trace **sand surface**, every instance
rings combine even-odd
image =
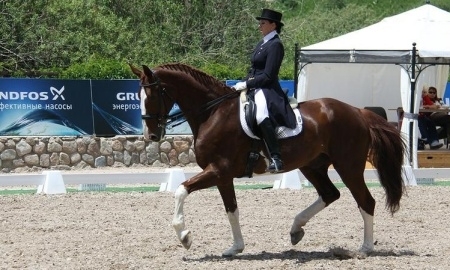
[[[242,230],[246,246],[244,252],[233,258],[222,258],[221,253],[231,245],[231,232],[219,193],[216,189],[212,189],[195,192],[186,199],[185,210],[186,226],[193,234],[193,243],[190,250],[185,250],[178,241],[171,225],[174,203],[173,194],[166,192],[83,192],[60,195],[39,195],[33,194],[0,196],[0,203],[3,210],[0,216],[0,269],[259,269],[446,269],[450,264],[450,187],[426,186],[408,187],[408,197],[404,197],[400,211],[392,217],[384,208],[384,193],[382,187],[369,188],[377,201],[375,220],[375,252],[365,257],[353,254],[362,245],[363,231],[362,219],[354,201],[346,188],[341,189],[341,198],[316,216],[305,226],[306,236],[295,246],[291,246],[289,232],[294,216],[317,198],[314,188],[305,188],[301,190],[275,190],[269,189],[247,190],[237,190]]]

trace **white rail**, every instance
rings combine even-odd
[[[81,173],[54,171],[45,171],[41,173],[31,174],[6,174],[0,175],[0,186],[4,187],[23,186],[37,186],[45,193],[52,193],[51,186],[65,185],[88,184],[160,184],[162,191],[172,191],[173,187],[169,185],[176,186],[183,181],[192,177],[198,173],[190,171],[185,172],[181,169],[166,169],[165,171],[144,173],[140,172],[135,173],[131,172],[91,173]],[[252,178],[237,178],[234,182],[269,182],[274,183],[274,188],[295,188],[302,183],[306,185],[310,184],[299,170],[295,170],[287,173],[279,174],[272,174],[256,175]],[[413,169],[414,176],[417,178],[433,178],[450,178],[450,168],[422,168],[420,169]],[[364,176],[366,180],[377,180],[378,176],[375,169],[365,169]],[[331,180],[340,181],[340,177],[334,169],[330,169],[328,173]],[[57,191],[54,193],[65,193],[65,189],[64,192]],[[175,184],[170,182],[175,180]]]

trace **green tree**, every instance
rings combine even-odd
[[[286,52],[280,75],[284,79],[293,79],[294,44],[298,43],[302,47],[364,27],[381,19],[424,4],[424,0],[376,0],[372,1],[360,0],[279,0],[275,1],[257,0],[155,0],[151,1],[129,0],[38,0],[29,1],[0,0],[0,71],[12,73],[13,76],[23,76],[30,71],[58,73],[57,77],[72,78],[115,78],[134,77],[128,69],[126,63],[145,64],[152,66],[169,62],[183,62],[201,69],[220,79],[235,79],[245,76],[245,72],[249,65],[249,55],[260,37],[255,16],[260,14],[261,8],[265,7],[280,10],[283,14],[284,27],[281,37],[285,45]],[[450,5],[448,0],[432,0],[434,5],[450,11]]]

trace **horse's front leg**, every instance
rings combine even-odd
[[[217,175],[211,170],[205,170],[200,173],[196,175],[188,180],[182,183],[177,189],[175,193],[175,206],[174,215],[173,219],[172,224],[176,232],[178,238],[182,244],[186,249],[189,249],[192,243],[192,239],[191,232],[185,228],[184,212],[183,210],[184,202],[186,198],[191,192],[211,187],[217,185]]]
[[[237,208],[237,204],[234,186],[233,183],[233,179],[231,179],[224,185],[219,185],[218,188],[222,198],[225,208],[231,227],[233,238],[233,245],[228,249],[223,252],[222,256],[226,257],[230,257],[242,252],[245,246],[242,235],[239,220],[239,209]]]
[[[186,249],[189,249],[192,243],[192,240],[190,231],[185,229],[184,213],[183,211],[184,201],[188,194],[188,193],[184,185],[180,185],[177,189],[175,193],[175,209],[172,224],[176,232],[178,238],[182,244]]]
[[[175,210],[173,216],[172,225],[181,243],[187,249],[191,248],[192,240],[191,232],[185,228],[183,207],[184,205],[184,201],[188,195],[195,191],[216,186],[219,173],[215,166],[209,164],[203,171],[181,184],[177,189],[175,193]],[[221,174],[221,183],[228,185],[231,185],[232,191],[232,199],[225,201],[225,207],[232,209],[231,213],[235,213],[230,217],[230,223],[233,218],[233,225],[236,221],[239,228],[239,221],[237,217],[238,215],[234,211],[236,208],[236,197],[234,194],[233,177],[227,178]],[[229,190],[227,189],[223,194],[228,194]],[[240,231],[236,234],[240,236]],[[226,206],[231,205],[231,208]],[[234,201],[234,208],[233,203],[229,204]]]

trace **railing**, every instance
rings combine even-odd
[[[199,171],[185,171],[180,168],[172,168],[159,172],[151,172],[145,173],[127,172],[123,173],[119,172],[104,173],[92,172],[85,172],[79,173],[55,171],[43,171],[42,173],[30,174],[6,174],[0,175],[0,186],[6,187],[29,186],[37,186],[38,193],[53,194],[57,194],[66,193],[65,185],[90,184],[160,184],[160,191],[174,191],[181,182],[196,175]],[[264,182],[273,183],[273,189],[286,188],[299,189],[303,186],[311,185],[299,170],[294,170],[281,174],[272,174],[256,175],[252,178],[241,178],[235,179],[235,182]],[[423,168],[412,170],[415,178],[404,184],[413,185],[420,184],[422,179],[429,179],[450,178],[450,168]],[[367,180],[378,180],[378,175],[375,169],[366,169],[363,177]],[[338,182],[342,180],[334,169],[330,169],[328,173],[330,180]]]

